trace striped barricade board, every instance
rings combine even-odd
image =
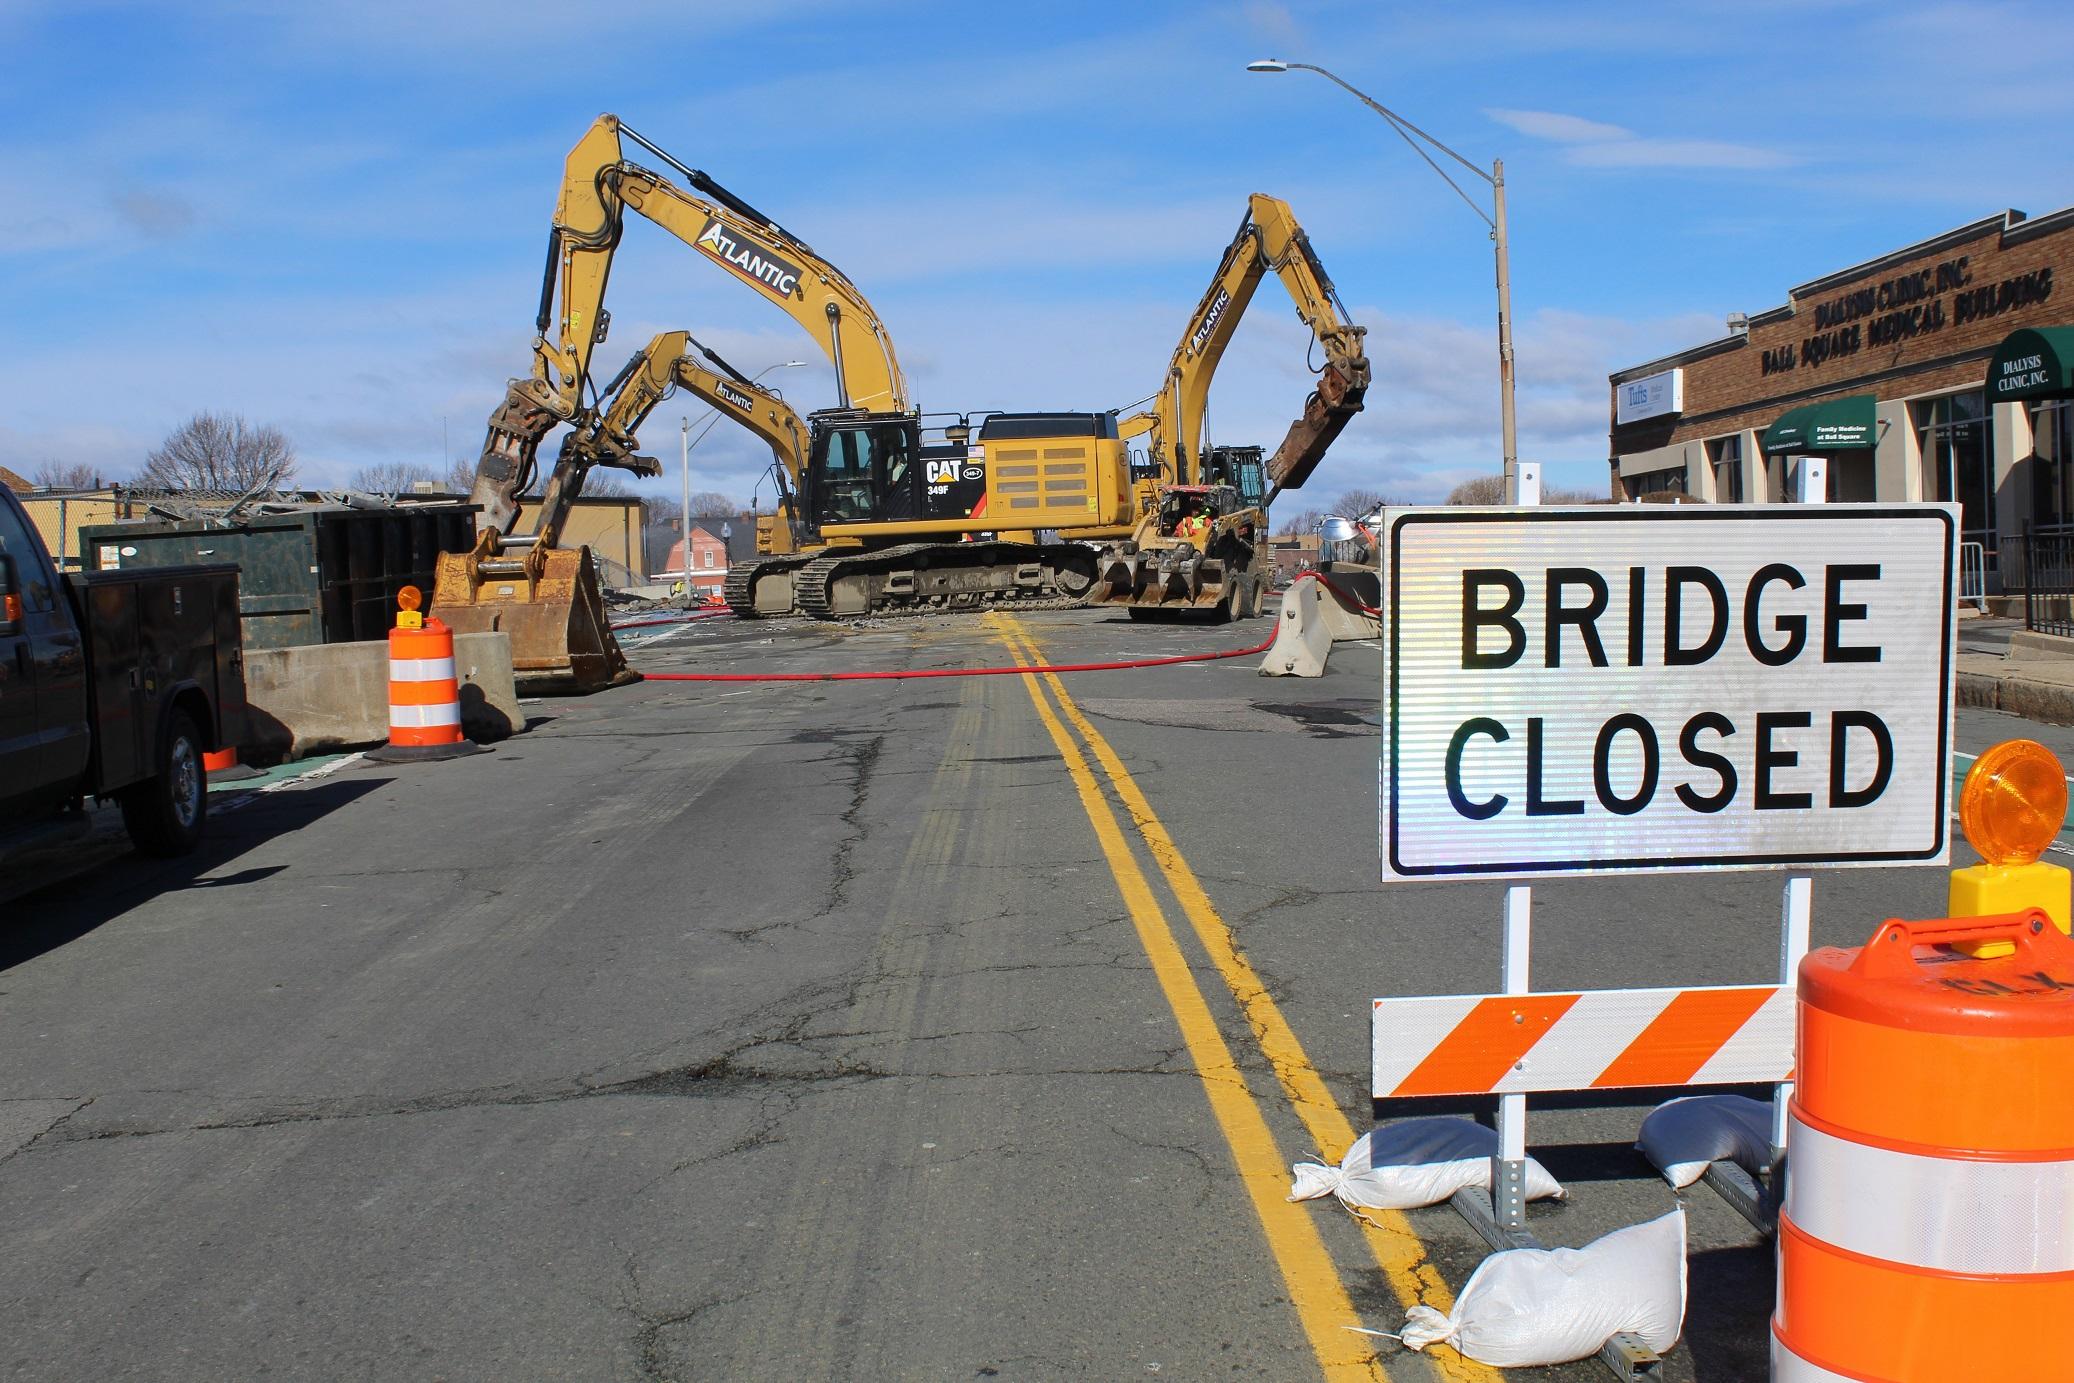
[[[1663,1086],[1776,1083],[1793,1077],[1794,995],[1789,987],[1767,986],[1642,989],[1492,995],[1452,995],[1374,999],[1372,1008],[1373,1096],[1378,1099],[1532,1093]]]

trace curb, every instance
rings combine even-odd
[[[2024,718],[2057,725],[2074,726],[2074,687],[2013,677],[1999,677],[1986,674],[1961,671],[1956,676],[1955,700],[1959,706],[2000,710]]]

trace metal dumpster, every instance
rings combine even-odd
[[[159,521],[94,525],[81,528],[82,551],[88,571],[230,562],[240,567],[240,606],[247,649],[384,639],[394,623],[396,594],[407,584],[431,592],[439,553],[468,551],[474,543],[476,505],[438,504],[375,509],[321,508],[242,518],[223,526],[204,521]]]

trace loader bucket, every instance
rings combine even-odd
[[[1135,555],[1116,557],[1102,564],[1097,580],[1086,597],[1089,604],[1130,603],[1136,598],[1141,579],[1141,556]]]
[[[510,638],[515,682],[522,691],[592,691],[637,681],[609,626],[600,585],[589,548],[548,550],[540,581],[529,580],[520,562],[480,559],[469,553],[440,554],[430,615],[439,618],[457,633],[503,632]]]

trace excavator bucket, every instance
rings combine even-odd
[[[1331,444],[1362,408],[1369,379],[1368,361],[1364,355],[1345,368],[1336,362],[1327,365],[1307,401],[1303,417],[1292,424],[1280,445],[1265,467],[1275,492],[1298,488],[1310,477]]]
[[[431,614],[457,632],[505,632],[511,641],[515,681],[522,690],[590,692],[639,680],[639,674],[630,669],[610,627],[595,566],[589,548],[547,550],[540,580],[530,580],[519,561],[482,560],[469,553],[444,553],[439,556]]]

